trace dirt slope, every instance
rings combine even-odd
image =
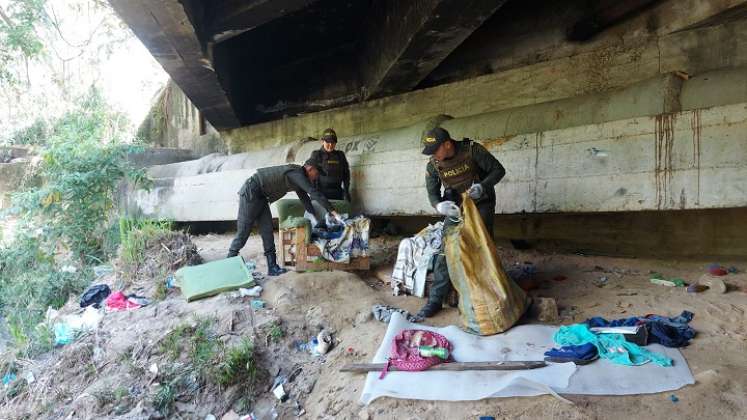
[[[475,419],[483,414],[506,419],[562,418],[575,419],[627,419],[631,418],[726,419],[747,418],[747,274],[739,273],[725,277],[731,289],[727,294],[704,293],[693,295],[682,290],[653,285],[647,281],[651,270],[692,282],[702,275],[707,262],[652,261],[569,255],[552,255],[501,250],[506,267],[529,262],[537,269],[534,296],[557,298],[563,323],[579,322],[593,315],[615,318],[652,313],[675,315],[686,309],[696,313],[692,324],[700,334],[683,352],[698,383],[672,393],[623,397],[568,396],[574,405],[568,405],[548,396],[449,403],[381,398],[365,408],[358,403],[365,377],[336,372],[345,363],[370,360],[387,327],[368,316],[373,303],[391,304],[415,312],[423,302],[413,297],[395,297],[373,276],[334,272],[293,273],[263,281],[266,308],[251,311],[248,298],[236,298],[227,294],[187,304],[177,292],[170,292],[166,299],[143,309],[106,315],[98,331],[37,361],[27,361],[24,367],[37,377],[25,395],[5,403],[0,410],[0,418],[107,418],[133,419],[159,417],[150,400],[160,376],[148,371],[153,362],[160,366],[165,362],[158,345],[176,327],[198,317],[214,317],[220,339],[233,344],[243,336],[254,339],[262,372],[250,397],[252,410],[260,417],[296,418],[327,419]],[[180,399],[170,417],[203,419],[210,413],[219,419],[237,405],[236,387],[221,389],[206,387]],[[297,348],[299,342],[306,341],[322,327],[334,333],[336,345],[325,357],[315,357]],[[208,235],[194,238],[202,257],[209,261],[223,257],[231,235]],[[398,240],[389,238],[374,241],[375,259],[379,264],[393,258]],[[265,270],[259,240],[253,236],[242,255],[258,262],[260,272]],[[284,378],[289,400],[280,404],[269,390],[276,377]],[[449,308],[428,323],[435,325],[459,324],[458,312]],[[107,396],[102,390],[127,390],[127,395]],[[273,335],[269,326],[280,326],[283,333]],[[680,401],[674,403],[669,399],[674,393]]]

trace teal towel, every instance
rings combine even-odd
[[[650,351],[626,340],[622,334],[597,334],[589,330],[588,326],[584,324],[574,324],[567,326],[562,326],[554,336],[554,341],[562,346],[575,345],[580,345],[588,343],[594,344],[597,348],[601,358],[606,359],[618,364],[629,365],[636,366],[651,362],[661,366],[672,366],[672,360],[664,355]]]

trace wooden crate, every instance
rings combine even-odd
[[[369,257],[361,257],[351,258],[350,263],[346,264],[328,261],[321,258],[321,252],[317,246],[312,243],[306,244],[306,232],[304,228],[292,228],[288,229],[281,229],[279,233],[280,238],[279,261],[279,265],[294,267],[295,271],[320,270],[338,270],[345,271],[370,270],[370,262]]]

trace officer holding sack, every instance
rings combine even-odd
[[[422,140],[423,146],[422,153],[431,157],[426,167],[426,187],[430,203],[439,213],[447,217],[446,224],[450,223],[449,217],[458,217],[462,193],[466,192],[475,202],[486,228],[492,237],[496,203],[495,186],[505,175],[505,169],[497,159],[481,145],[468,139],[457,141],[453,140],[447,130],[438,127],[427,131]],[[446,258],[442,253],[435,257],[433,282],[429,292],[428,301],[418,314],[421,318],[431,317],[442,309],[442,304],[451,288]]]

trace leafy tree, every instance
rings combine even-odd
[[[122,125],[126,124],[126,118],[109,110],[99,91],[93,88],[76,109],[75,108],[53,123],[50,136],[46,139],[47,147],[43,150],[41,163],[37,169],[37,174],[44,182],[42,186],[14,195],[14,212],[33,225],[43,226],[46,239],[73,253],[83,263],[101,256],[106,223],[113,208],[116,190],[121,181],[128,180],[141,184],[145,183],[144,171],[132,169],[127,160],[127,153],[136,151],[137,147],[121,143]]]
[[[44,6],[47,0],[10,0],[6,10],[0,3],[0,59],[0,79],[9,82],[13,81],[13,74],[6,68],[12,63],[18,60],[27,60],[39,56],[44,50],[43,43],[36,31],[35,26],[45,20]]]
[[[60,308],[72,294],[78,294],[90,283],[92,276],[90,265],[105,257],[103,247],[109,221],[113,214],[114,200],[119,183],[125,180],[142,185],[147,183],[144,171],[132,168],[127,159],[128,153],[138,151],[137,147],[121,143],[121,138],[126,119],[109,109],[98,90],[92,88],[77,105],[62,117],[52,121],[46,138],[39,138],[47,145],[42,149],[41,160],[33,176],[42,180],[41,186],[30,186],[24,191],[14,194],[11,213],[19,218],[13,240],[5,246],[0,245],[0,305],[16,343],[25,355],[37,354],[49,348],[51,337],[48,329],[38,327],[48,307]]]

